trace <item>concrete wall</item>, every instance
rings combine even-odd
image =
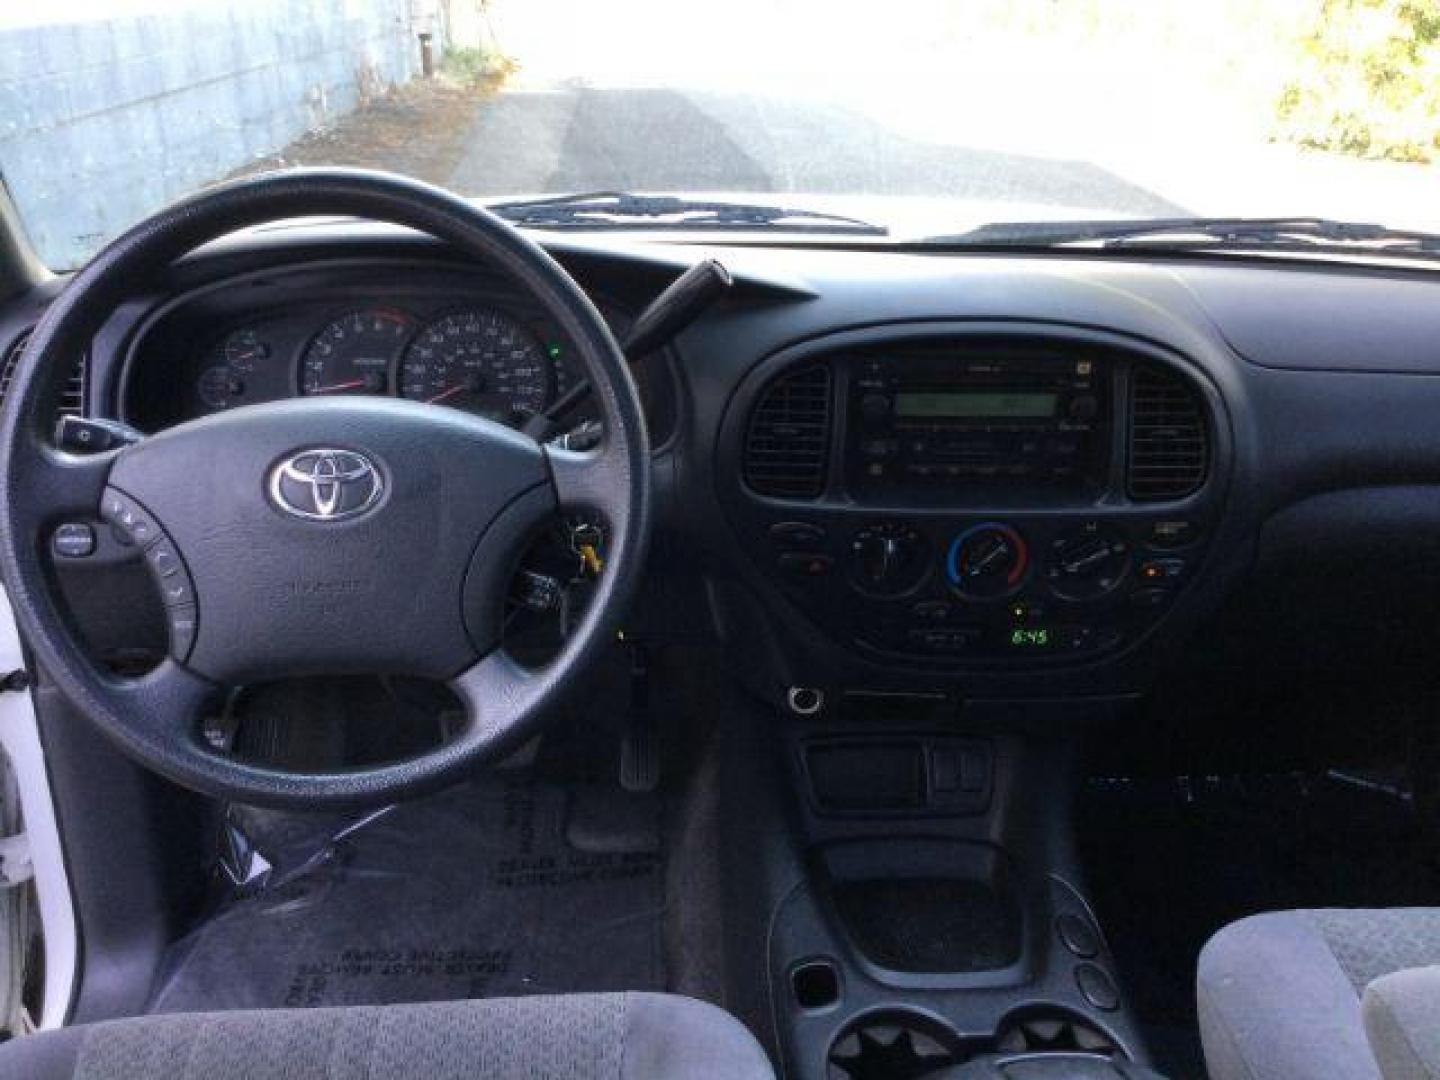
[[[76,265],[116,232],[170,201],[282,147],[300,135],[353,108],[366,95],[415,75],[420,61],[414,32],[429,20],[416,0],[196,0],[165,0],[152,10],[112,17],[46,22],[46,15],[33,15],[34,25],[16,25],[13,14],[0,27],[0,167],[43,259],[54,268]]]

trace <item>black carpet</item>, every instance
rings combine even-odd
[[[247,898],[232,898],[174,947],[152,1002],[151,1012],[264,1007],[353,1005],[581,991],[662,989],[665,979],[661,942],[664,873],[659,851],[580,851],[566,842],[566,791],[525,778],[490,777],[417,802],[402,804],[327,849],[326,840],[355,817],[249,813],[246,827],[283,876],[312,863],[300,877]]]

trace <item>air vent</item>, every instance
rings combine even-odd
[[[83,356],[63,389],[57,415],[79,416],[84,414],[87,365]],[[0,402],[4,401],[8,394],[20,361],[30,338],[32,330],[25,330],[12,341],[0,363]]]
[[[1209,463],[1209,440],[1204,410],[1197,390],[1178,374],[1152,366],[1135,368],[1131,398],[1128,486],[1131,497],[1137,500],[1156,500],[1182,498],[1196,491],[1205,481]]]
[[[783,376],[771,383],[750,417],[744,452],[744,478],[751,489],[760,494],[785,498],[816,498],[824,488],[831,420],[830,372],[825,366],[813,365]]]

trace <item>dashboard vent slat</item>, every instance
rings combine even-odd
[[[1209,435],[1202,403],[1196,389],[1176,373],[1153,366],[1142,366],[1135,369],[1132,386],[1127,480],[1131,498],[1144,501],[1182,498],[1198,490],[1207,477],[1210,456]]]
[[[62,392],[57,416],[83,416],[85,412],[86,386],[88,375],[88,366],[86,358],[82,356],[68,380]],[[0,404],[6,399],[18,367],[30,339],[33,328],[24,331],[11,342],[0,362]]]
[[[747,484],[759,494],[784,498],[816,498],[822,493],[826,475],[832,416],[830,371],[826,366],[814,365],[784,375],[770,384],[749,418],[744,451],[744,476]]]

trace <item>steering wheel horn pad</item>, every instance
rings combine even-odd
[[[471,558],[512,563],[517,551],[484,552],[484,538],[495,517],[529,490],[542,489],[550,496],[533,509],[533,526],[554,514],[556,504],[541,446],[510,429],[459,411],[388,399],[336,398],[287,401],[221,414],[164,432],[120,454],[111,470],[110,485],[143,508],[170,542],[193,583],[197,630],[186,662],[194,672],[216,682],[239,683],[285,675],[384,671],[446,680],[495,647],[498,632],[477,611],[467,623],[462,601]],[[322,469],[320,481],[291,487],[318,489],[318,508],[293,507],[275,496],[277,471],[295,459]],[[363,483],[370,505],[347,517],[342,500]],[[317,512],[334,501],[329,519]]]
[[[535,244],[489,212],[431,186],[403,178],[354,170],[316,169],[271,174],[216,187],[161,212],[113,242],[71,281],[38,324],[0,416],[0,568],[18,623],[43,675],[125,752],[175,781],[215,796],[269,806],[368,805],[430,791],[510,752],[530,737],[612,638],[640,575],[649,528],[649,447],[639,397],[623,356],[598,312],[562,268]],[[56,450],[48,431],[70,364],[124,299],[195,247],[241,228],[294,216],[346,214],[415,228],[498,270],[531,295],[572,343],[594,391],[605,434],[598,448],[581,454],[540,445],[520,432],[457,410],[385,398],[311,398],[244,407],[178,426],[117,451],[83,457]],[[334,772],[292,772],[218,752],[200,737],[200,717],[227,686],[288,676],[339,673],[409,674],[449,682],[466,708],[467,723],[448,741],[408,759]],[[142,679],[118,679],[89,658],[59,603],[46,549],[57,523],[99,516],[130,531],[161,587],[171,621],[171,656]],[[539,670],[523,669],[500,646],[504,594],[525,545],[556,513],[594,513],[607,523],[607,558],[589,605],[552,661]]]

